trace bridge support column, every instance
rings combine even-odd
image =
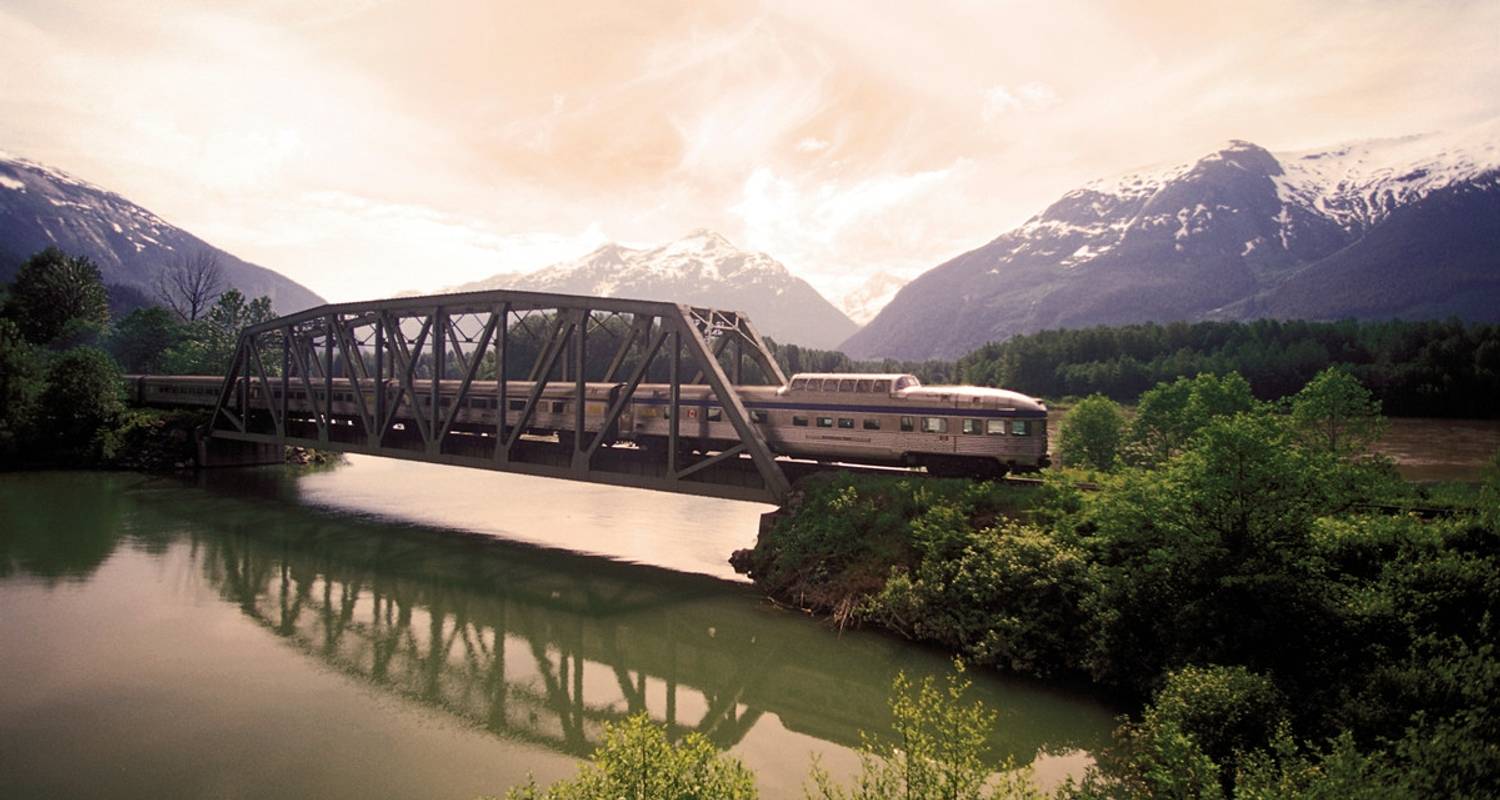
[[[201,468],[235,467],[280,464],[285,463],[285,448],[280,445],[216,438],[201,431],[196,434],[197,454],[197,464]]]

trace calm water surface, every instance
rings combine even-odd
[[[601,724],[641,709],[678,731],[699,730],[757,770],[764,797],[798,796],[812,754],[837,772],[851,770],[860,733],[887,727],[886,690],[898,670],[917,677],[946,672],[943,656],[876,633],[835,634],[814,621],[767,606],[723,564],[731,549],[751,544],[761,506],[357,457],[345,466],[317,473],[278,468],[213,472],[191,481],[126,474],[46,473],[0,475],[0,797],[467,797],[502,791],[532,773],[542,782],[569,774],[599,739]],[[1113,711],[1088,698],[1026,682],[976,674],[975,694],[1002,712],[990,756],[1034,763],[1047,782],[1079,768],[1107,738]]]

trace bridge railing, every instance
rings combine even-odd
[[[787,380],[751,321],[741,313],[662,302],[500,290],[326,305],[250,327],[242,333],[218,397],[210,430],[211,438],[313,447],[722,497],[780,502],[789,490],[787,479],[733,386],[749,383],[784,385]],[[610,439],[635,391],[646,380],[668,386],[668,436],[664,452],[614,444]],[[704,385],[738,440],[718,451],[694,453],[683,429],[682,388]],[[559,383],[570,387],[571,431],[556,442],[541,442],[530,436],[545,396],[556,399]],[[485,382],[483,396],[494,405],[493,425],[482,431],[458,418]],[[528,383],[519,419],[510,419],[512,382]],[[588,389],[599,382],[622,387],[605,406]]]

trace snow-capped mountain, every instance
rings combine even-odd
[[[866,324],[884,308],[910,280],[882,271],[875,274],[857,289],[845,295],[842,301],[842,309],[851,320],[860,325]]]
[[[822,348],[833,347],[854,332],[856,325],[813,288],[767,254],[740,250],[720,235],[700,229],[679,240],[656,248],[640,249],[609,243],[574,261],[556,264],[529,274],[504,273],[443,291],[470,291],[499,288],[670,301],[718,307],[747,313],[762,334],[782,342]]]
[[[87,256],[99,266],[105,283],[129,286],[150,293],[155,276],[183,254],[193,254],[207,249],[217,251],[225,282],[251,297],[269,295],[277,312],[288,313],[320,304],[324,301],[305,287],[271,270],[251,264],[215,248],[117,194],[40,164],[0,152],[0,281],[9,280],[22,262],[32,254],[54,244],[68,254]]]
[[[1430,318],[1454,315],[1477,321],[1500,321],[1500,119],[1463,131],[1359,142],[1311,151],[1276,153],[1239,140],[1195,160],[1090,183],[1071,192],[1015,230],[939,266],[913,281],[872,321],[842,346],[850,355],[913,358],[958,356],[984,343],[1046,328],[1172,320],[1278,318]]]

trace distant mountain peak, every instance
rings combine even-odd
[[[210,245],[120,195],[45,164],[7,154],[0,154],[0,280],[5,280],[26,257],[50,245],[72,254],[86,256],[98,264],[106,283],[122,285],[149,292],[157,276],[183,253],[213,250],[220,255],[226,282],[250,296],[269,295],[277,311],[292,312],[323,303],[322,299],[296,282],[265,268],[250,264]]]
[[[708,229],[697,229],[679,239],[654,247],[634,248],[614,243],[606,244],[576,260],[557,263],[528,274],[503,273],[451,289],[461,291],[503,288],[691,303],[747,312],[761,332],[778,340],[812,347],[831,348],[855,330],[855,324],[810,286],[769,255],[739,249],[725,237]]]
[[[844,345],[850,355],[913,358],[959,355],[988,341],[1045,328],[1132,322],[1268,316],[1428,318],[1456,314],[1472,319],[1500,320],[1500,191],[1500,119],[1452,132],[1358,141],[1313,150],[1275,153],[1253,142],[1238,139],[1202,156],[1090,182],[1068,193],[1017,228],[922,275]]]

